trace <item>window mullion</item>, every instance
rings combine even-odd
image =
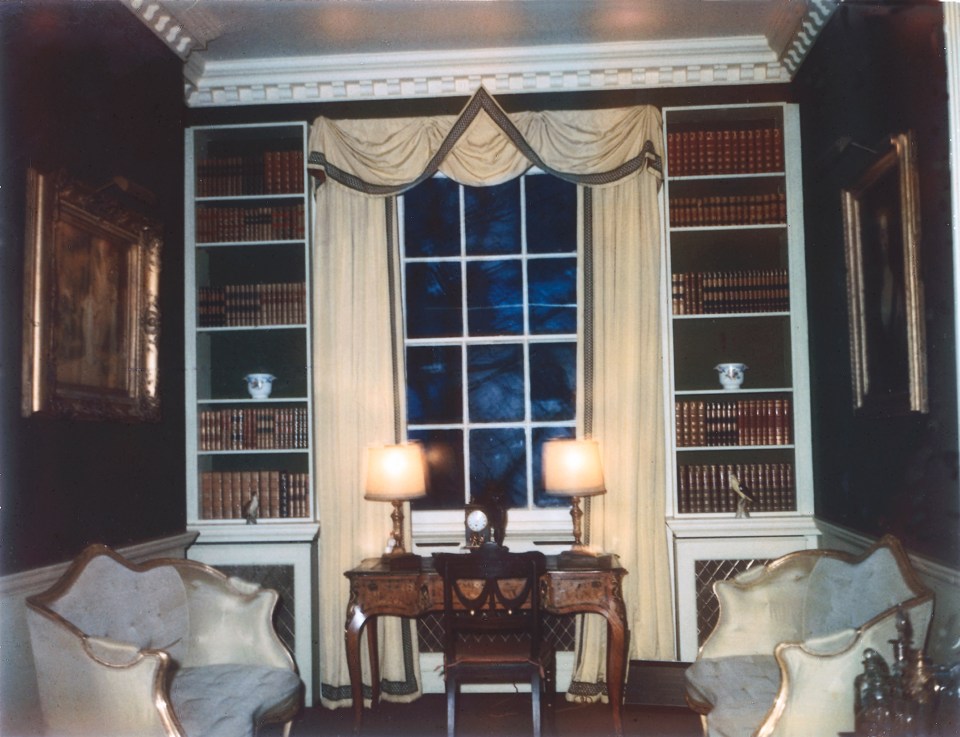
[[[468,348],[469,326],[466,247],[465,192],[463,184],[458,186],[458,215],[460,239],[461,307],[461,370],[462,382],[461,393],[463,428],[462,437],[462,448],[464,468],[464,490],[465,496],[464,503],[469,503],[473,496],[471,484],[471,467],[470,438],[471,428],[469,412],[469,395]]]

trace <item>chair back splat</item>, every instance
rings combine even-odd
[[[546,569],[546,558],[541,552],[511,553],[505,548],[490,543],[466,554],[441,553],[434,556],[437,569],[443,581],[444,599],[444,674],[446,682],[448,720],[448,737],[454,737],[456,710],[460,683],[508,683],[529,682],[531,686],[533,717],[533,734],[537,737],[541,734],[543,701],[552,704],[555,691],[555,654],[550,644],[543,641],[540,581]]]

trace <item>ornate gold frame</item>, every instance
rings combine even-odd
[[[31,168],[27,174],[27,204],[24,285],[22,383],[22,415],[41,413],[79,419],[140,421],[159,421],[160,414],[158,379],[159,282],[162,241],[160,226],[103,189],[97,190],[71,178],[64,172],[45,174]]]
[[[915,149],[912,132],[890,137],[892,148],[870,166],[852,188],[841,190],[846,258],[853,401],[855,411],[872,415],[893,415],[928,411],[927,379],[923,286],[919,264],[920,214]]]

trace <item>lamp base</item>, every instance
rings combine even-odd
[[[422,560],[421,556],[413,553],[401,552],[395,553],[385,554],[381,556],[381,563],[391,571],[406,570],[420,570]]]

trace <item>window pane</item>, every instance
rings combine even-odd
[[[472,262],[467,265],[468,315],[469,336],[506,335],[519,335],[523,333],[522,269],[519,260],[503,260]]]
[[[458,346],[420,346],[407,348],[407,404],[408,420],[410,424],[443,424],[456,423],[462,421],[462,381],[461,352]]]
[[[577,231],[576,226],[577,216],[576,185],[549,175],[532,175],[525,178],[527,251],[534,254],[551,253],[576,253]]]
[[[468,347],[468,401],[470,422],[495,422],[522,421],[524,417],[524,377],[523,352],[521,344],[494,344]]]
[[[404,242],[406,257],[455,256],[460,254],[459,210],[459,185],[452,180],[443,178],[430,178],[404,194]]]
[[[575,419],[576,403],[576,343],[534,343],[530,347],[531,417],[532,421],[558,421]]]
[[[416,509],[457,509],[469,498],[503,493],[505,503],[515,508],[564,508],[568,501],[542,494],[540,446],[547,437],[573,437],[576,412],[577,234],[576,186],[548,175],[530,174],[494,187],[465,187],[447,179],[432,179],[404,195],[403,222],[405,312],[407,359],[408,434],[424,442],[431,477],[428,497],[413,504]]]
[[[532,334],[576,333],[577,303],[576,291],[577,267],[575,258],[547,258],[545,259],[531,259],[528,263],[528,281],[530,308],[530,330]]]
[[[532,457],[534,502],[537,507],[560,507],[570,504],[566,498],[546,494],[544,490],[542,467],[542,451],[543,443],[553,438],[575,438],[575,431],[574,427],[551,427],[549,428],[534,428],[532,435],[534,448]]]
[[[462,317],[462,287],[459,263],[441,262],[418,262],[406,264],[406,288],[408,296],[406,315],[406,330],[408,338],[458,337],[463,334]]]
[[[464,187],[464,221],[466,252],[469,256],[482,255],[518,254],[521,250],[520,211],[520,190],[519,179],[515,179],[499,185],[487,187]]]
[[[428,496],[411,502],[413,509],[446,509],[462,507],[465,502],[463,444],[463,434],[461,430],[419,430],[408,433],[410,439],[419,440],[423,443],[428,470]]]
[[[506,506],[525,508],[527,504],[526,481],[526,444],[523,430],[518,428],[509,429],[489,429],[471,430],[470,435],[470,447],[472,490],[473,497],[486,498],[495,493],[502,493]]]

